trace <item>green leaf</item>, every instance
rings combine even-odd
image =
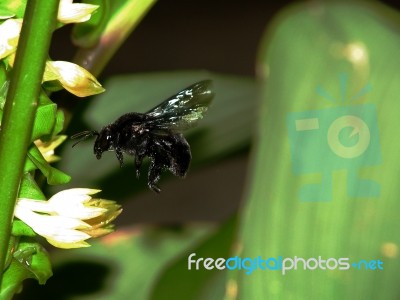
[[[23,176],[19,192],[19,198],[27,198],[40,200],[44,200],[46,199],[40,188],[30,173],[25,173]]]
[[[54,126],[52,129],[52,132],[50,133],[50,137],[58,134],[63,130],[64,126],[64,122],[65,118],[64,113],[62,110],[58,110],[56,116],[56,118]]]
[[[0,8],[0,20],[3,20],[14,17],[15,16],[15,12],[14,14],[13,12],[8,10],[8,9],[1,7]]]
[[[14,295],[22,290],[22,281],[27,278],[29,278],[29,273],[20,263],[15,260],[14,259],[8,268],[7,268],[3,274],[3,278],[1,283],[0,294],[0,298],[5,300],[12,299]]]
[[[57,109],[57,105],[53,103],[54,104],[44,105],[40,105],[37,110],[36,112],[33,130],[31,140],[34,141],[42,136],[47,135],[51,133],[54,126],[56,117]]]
[[[48,278],[52,277],[51,265],[48,254],[40,244],[23,241],[19,245],[18,249],[14,253],[14,258],[9,266],[5,271],[3,275],[3,279],[1,284],[0,295],[0,299],[12,299],[13,295],[21,291],[23,279],[24,280],[28,278],[36,278],[40,284],[45,284]]]
[[[40,138],[44,139],[44,140],[48,139],[62,131],[64,123],[64,114],[61,110],[57,110],[57,105],[50,100],[43,91],[40,96],[39,106],[36,112],[33,131],[31,140],[34,141]]]
[[[1,7],[0,16],[2,15],[6,15],[15,14],[16,19],[17,18],[21,18],[24,16],[25,8],[27,0],[2,0]]]
[[[14,220],[12,226],[12,235],[17,237],[24,236],[33,237],[37,236],[37,235],[30,226],[29,226],[22,221],[20,220]]]
[[[55,103],[47,96],[47,94],[43,91],[42,90],[39,96],[39,106],[51,105]]]
[[[28,157],[30,162],[26,162],[25,171],[30,171],[32,167],[38,168],[47,179],[47,183],[51,185],[55,185],[64,184],[69,182],[71,178],[70,176],[57,169],[52,167],[45,159],[42,155],[37,147],[34,145],[28,150]]]
[[[226,271],[216,270],[218,269],[208,270],[202,268],[198,270],[188,270],[188,256],[192,253],[196,254],[195,258],[225,258],[229,257],[231,247],[234,237],[236,226],[236,218],[231,218],[226,222],[214,233],[205,239],[200,245],[184,254],[177,260],[170,264],[166,270],[159,276],[157,281],[153,287],[150,299],[165,299],[165,294],[171,299],[222,299],[225,293],[226,279]],[[171,288],[175,286],[179,281],[179,288]]]
[[[243,247],[240,257],[300,257],[305,259],[322,257],[322,259],[348,257],[351,263],[361,260],[379,259],[384,262],[384,270],[358,270],[352,267],[348,270],[304,270],[300,261],[296,270],[290,270],[283,276],[281,271],[263,270],[258,269],[250,275],[239,272],[235,282],[238,286],[238,299],[395,299],[399,296],[398,273],[400,266],[400,256],[389,249],[398,249],[400,221],[398,214],[400,208],[398,179],[400,142],[396,137],[399,129],[400,59],[393,59],[400,48],[400,15],[375,2],[323,2],[303,3],[285,11],[275,20],[263,41],[257,68],[263,76],[263,103],[260,116],[257,148],[254,154],[252,173],[239,242]]]
[[[14,258],[23,265],[25,266],[30,273],[31,278],[34,278],[38,280],[39,284],[45,284],[48,279],[52,276],[52,271],[51,264],[48,253],[40,244],[27,241],[24,241],[28,239],[21,239],[18,250],[14,254]]]

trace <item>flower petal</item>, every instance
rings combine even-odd
[[[54,205],[58,205],[63,202],[73,201],[76,202],[84,202],[89,200],[92,198],[88,195],[92,195],[100,192],[101,190],[96,189],[80,188],[71,188],[73,189],[69,189],[61,191],[51,197],[48,201]]]
[[[8,19],[0,25],[0,60],[16,51],[17,46],[20,33],[22,25],[22,19]]]
[[[75,64],[69,62],[63,61],[47,61],[43,81],[58,80],[64,88],[75,95],[79,97],[84,97],[104,92],[105,90],[93,75],[85,69]]]
[[[88,247],[92,246],[90,244],[84,241],[82,241],[71,243],[62,242],[50,239],[47,239],[48,242],[52,245],[59,248],[66,249],[79,248]]]
[[[51,244],[57,247],[62,248],[72,248],[87,247],[91,245],[84,241],[92,237],[92,236],[85,232],[77,230],[69,229],[60,229],[50,235],[41,235]]]
[[[55,156],[54,153],[54,149],[59,146],[62,142],[64,142],[67,137],[66,135],[57,135],[59,136],[54,136],[50,141],[46,142],[44,142],[39,139],[34,141],[35,145],[36,145],[43,156],[46,160],[46,161],[50,163],[59,160],[59,157]]]
[[[101,207],[101,205],[93,205],[91,204],[93,201],[90,195],[100,192],[100,190],[79,188],[62,191],[51,197],[48,201],[51,206],[53,211],[58,214],[66,217],[77,218],[83,220],[91,219],[99,216],[105,213],[109,209]]]
[[[108,234],[114,231],[114,229],[112,228],[104,228],[100,227],[90,230],[85,230],[84,232],[88,233],[91,237],[100,237]]]
[[[86,240],[87,239],[91,238],[91,235],[81,231],[70,229],[63,229],[57,231],[50,235],[41,235],[47,239],[51,239],[51,240],[60,242],[65,243],[74,243]]]
[[[100,6],[98,5],[87,4],[81,3],[71,3],[74,1],[68,0],[62,0],[60,2],[58,14],[58,20],[64,24],[85,22],[91,18],[91,14]]]
[[[52,213],[53,211],[51,207],[48,203],[47,201],[39,200],[24,198],[19,198],[16,205],[16,211],[19,210],[23,209],[31,211],[38,211],[42,213]]]
[[[90,245],[84,241],[89,238],[101,236],[109,233],[113,231],[113,225],[109,223],[116,218],[122,210],[119,205],[113,201],[100,199],[92,199],[90,195],[97,193],[101,190],[94,189],[76,188],[63,191],[56,194],[47,201],[23,198],[18,198],[14,213],[14,215],[33,229],[36,233],[46,238],[48,242],[57,247],[64,248],[71,248],[86,247]]]
[[[15,208],[15,216],[31,227],[35,232],[41,235],[46,235],[46,236],[54,234],[59,228],[74,229],[88,229],[92,227],[92,226],[85,222],[81,220],[62,216],[49,215],[41,214],[34,212],[29,207],[25,205],[23,201],[18,201],[18,202]],[[47,203],[44,201],[34,200],[40,202]]]

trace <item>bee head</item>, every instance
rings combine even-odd
[[[95,153],[97,159],[101,158],[103,152],[106,151],[110,150],[113,148],[112,137],[112,131],[110,127],[111,126],[107,126],[102,129],[98,135],[94,144],[94,155]]]

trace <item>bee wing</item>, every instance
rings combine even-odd
[[[184,89],[175,95],[169,98],[146,113],[149,118],[148,124],[156,130],[181,131],[194,126],[199,119],[203,118],[204,113],[206,112],[211,101],[214,96],[214,92],[212,90],[212,80],[206,80],[204,81],[198,82]]]

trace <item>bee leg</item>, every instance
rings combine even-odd
[[[136,176],[138,180],[140,176],[140,168],[142,163],[143,157],[139,156],[135,156],[135,160]]]
[[[173,149],[170,160],[169,169],[175,176],[185,177],[189,167],[191,159],[191,155],[190,146],[182,134],[176,134],[174,137]]]
[[[157,193],[161,193],[161,189],[155,184],[159,181],[162,170],[162,166],[159,164],[157,164],[152,158],[151,163],[149,168],[148,177],[148,185],[150,189]]]
[[[123,165],[123,155],[122,151],[118,148],[116,149],[115,150],[116,156],[120,164],[120,167],[124,166]]]

